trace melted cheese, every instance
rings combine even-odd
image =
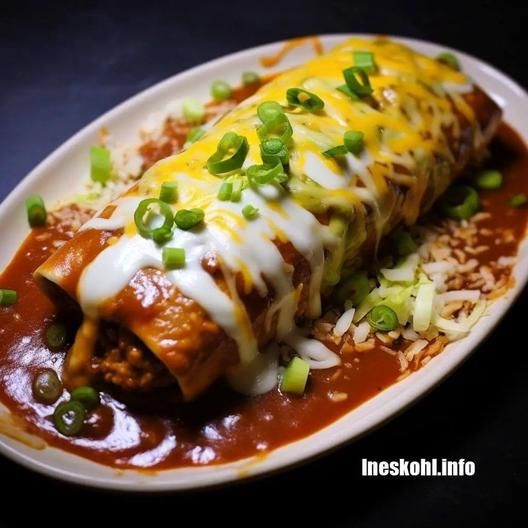
[[[299,295],[292,283],[293,269],[285,264],[273,240],[288,240],[310,265],[309,304],[306,316],[314,318],[320,314],[322,281],[326,255],[340,247],[340,253],[349,242],[355,251],[363,239],[339,241],[314,215],[314,208],[340,207],[355,224],[346,237],[365,232],[365,206],[373,211],[378,240],[396,221],[414,221],[419,211],[421,198],[428,183],[435,155],[452,161],[444,131],[449,128],[457,133],[458,123],[453,107],[474,124],[474,116],[461,95],[472,88],[467,78],[432,59],[417,54],[402,45],[382,39],[373,41],[350,39],[331,52],[279,76],[216,123],[201,140],[191,145],[183,152],[159,162],[145,174],[134,194],[119,199],[110,219],[94,218],[83,229],[125,229],[121,239],[107,248],[85,269],[78,286],[78,296],[84,313],[95,319],[101,305],[119,293],[139,269],[149,266],[162,269],[161,248],[138,234],[133,223],[133,212],[142,198],[158,196],[161,184],[167,181],[178,181],[179,203],[172,208],[202,208],[205,213],[204,227],[190,231],[175,230],[174,237],[167,245],[186,249],[186,263],[183,268],[166,272],[169,279],[187,296],[197,301],[218,324],[237,342],[242,362],[250,363],[257,355],[257,344],[247,315],[234,286],[235,274],[242,274],[245,291],[255,288],[263,297],[271,284],[275,301],[268,313],[278,315],[278,338],[289,343],[316,368],[332,366],[338,363],[337,357],[322,345],[307,339],[296,330],[294,321]],[[217,201],[216,195],[223,180],[207,172],[206,162],[226,132],[233,131],[247,138],[250,148],[244,167],[260,162],[257,107],[263,101],[277,101],[286,105],[286,90],[292,87],[303,87],[317,94],[325,103],[325,110],[318,114],[287,110],[293,129],[290,168],[292,190],[298,184],[312,196],[313,206],[308,205],[302,195],[268,186],[245,189],[239,203]],[[368,101],[353,101],[335,88],[343,82],[342,70],[353,65],[353,50],[373,51],[378,70],[370,78],[378,106],[371,106]],[[360,156],[349,155],[340,162],[326,159],[321,152],[340,143],[347,129],[362,130],[366,148]],[[209,251],[219,256],[230,290],[230,296],[221,290],[202,266],[202,259]],[[259,217],[248,222],[240,212],[248,203],[259,209]],[[404,196],[397,192],[391,180],[410,189]]]

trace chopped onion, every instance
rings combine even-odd
[[[369,334],[371,329],[370,325],[366,320],[357,326],[354,332],[353,336],[353,340],[355,344],[361,343],[367,340]]]
[[[350,308],[343,313],[337,321],[333,329],[333,334],[339,337],[343,336],[349,329],[353,319],[355,312],[355,308]]]
[[[299,355],[303,359],[308,363],[311,369],[324,369],[333,367],[339,365],[341,361],[339,357],[320,342],[318,340],[306,338],[300,332],[293,332],[287,336],[284,341],[294,349]]]

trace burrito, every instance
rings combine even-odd
[[[177,382],[186,401],[196,398],[216,380],[258,360],[267,344],[281,342],[313,351],[313,344],[301,327],[321,314],[321,308],[350,273],[371,263],[384,236],[400,226],[414,224],[464,169],[480,160],[500,120],[500,108],[464,74],[453,66],[417,53],[403,45],[384,39],[366,40],[354,38],[331,51],[278,76],[215,123],[202,138],[178,154],[159,161],[125,194],[105,207],[34,272],[38,282],[57,302],[74,304],[82,314],[82,321],[64,366],[63,378],[71,388],[100,379],[131,391],[142,391]],[[329,350],[328,364],[338,363]]]

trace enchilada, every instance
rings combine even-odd
[[[451,67],[391,42],[351,40],[328,54],[277,77],[220,120],[205,136],[179,154],[156,163],[127,194],[109,205],[35,272],[38,280],[55,285],[80,304],[84,319],[65,365],[64,375],[70,387],[91,383],[99,371],[107,380],[136,390],[171,380],[147,351],[143,356],[146,367],[113,369],[106,360],[109,350],[106,321],[130,331],[120,335],[134,347],[152,352],[178,382],[185,399],[193,399],[219,377],[259,359],[259,350],[273,340],[291,342],[313,368],[338,365],[339,359],[332,351],[313,345],[296,326],[305,318],[314,319],[321,315],[321,300],[341,279],[373,255],[383,237],[400,224],[411,225],[439,197],[462,170],[480,158],[501,116],[498,107],[462,74]],[[185,256],[181,263],[171,264],[163,256],[177,253]],[[166,201],[158,197],[169,188],[175,196]]]

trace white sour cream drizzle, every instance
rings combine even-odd
[[[282,340],[295,330],[294,318],[297,308],[298,294],[292,283],[293,267],[285,265],[282,256],[273,241],[279,231],[310,264],[309,303],[307,312],[311,318],[320,315],[320,286],[324,261],[324,228],[312,214],[272,186],[265,186],[258,192],[249,188],[244,191],[242,200],[238,203],[213,201],[207,209],[204,226],[190,231],[175,229],[173,238],[166,246],[185,248],[186,262],[183,268],[164,272],[173,284],[186,296],[193,299],[237,342],[242,363],[249,363],[257,356],[258,348],[246,311],[236,295],[228,296],[217,286],[209,273],[202,268],[202,260],[207,253],[218,255],[226,268],[233,274],[243,269],[251,285],[263,296],[269,292],[265,280],[273,287],[275,303],[269,309],[270,314],[278,313],[277,338]],[[98,306],[119,294],[141,268],[151,267],[163,270],[161,250],[152,240],[144,238],[137,233],[130,236],[125,234],[114,244],[106,248],[85,268],[78,285],[78,298],[84,313],[96,319]],[[116,208],[108,219],[96,217],[85,224],[82,229],[112,230],[126,227],[140,199],[125,196],[115,202]],[[249,203],[259,209],[259,217],[252,221],[243,221],[242,208]],[[337,356],[321,345],[336,365]],[[183,176],[178,183],[186,181]]]

